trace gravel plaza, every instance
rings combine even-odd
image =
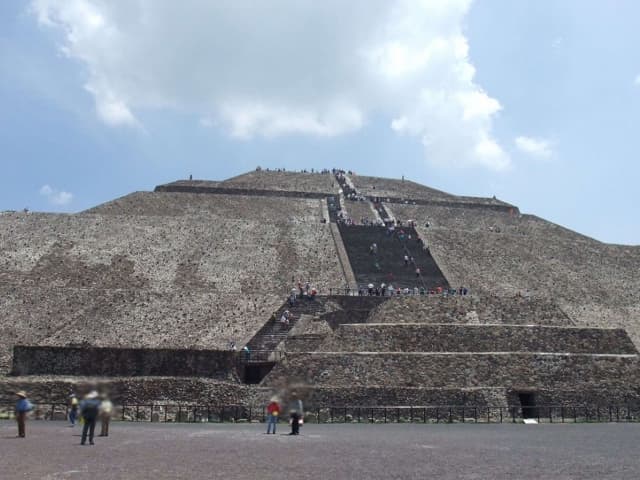
[[[415,479],[637,479],[640,475],[640,460],[637,453],[638,424],[495,425],[428,425],[406,424],[384,425],[304,425],[300,436],[288,436],[287,425],[281,424],[276,435],[266,435],[264,424],[151,424],[114,422],[109,438],[96,437],[96,446],[80,446],[80,427],[71,428],[63,421],[32,421],[27,424],[27,439],[16,438],[16,424],[3,420],[0,424],[0,479],[8,479],[213,479]]]

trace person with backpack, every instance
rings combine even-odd
[[[70,427],[74,427],[78,414],[79,401],[75,393],[70,394],[69,413],[68,418],[70,423]]]
[[[18,426],[18,436],[21,438],[25,438],[26,434],[26,416],[29,411],[33,410],[33,406],[31,402],[27,399],[27,394],[23,391],[19,391],[15,393],[18,398],[15,408],[16,419]]]
[[[84,422],[81,440],[81,444],[85,446],[88,432],[90,445],[94,445],[94,432],[101,402],[96,391],[92,391],[86,395],[84,399],[80,404],[80,412],[84,421]]]

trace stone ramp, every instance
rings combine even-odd
[[[368,324],[341,325],[334,334],[318,347],[318,351],[333,352],[531,352],[552,352],[594,354],[623,354],[634,355],[638,352],[624,329],[575,328],[539,326],[507,325],[419,324]]]

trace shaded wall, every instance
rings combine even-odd
[[[14,346],[12,375],[75,375],[98,376],[168,376],[205,377],[226,380],[237,380],[235,356],[234,352],[228,351],[203,350],[106,348],[86,347],[60,347]]]

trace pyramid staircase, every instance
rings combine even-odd
[[[423,287],[428,290],[439,287],[448,288],[448,283],[442,272],[429,252],[419,243],[417,233],[413,227],[402,227],[406,239],[400,240],[397,227],[395,234],[390,235],[385,227],[346,225],[340,224],[339,229],[353,270],[359,286],[364,287],[370,283],[378,286],[383,283],[403,288]],[[379,250],[375,256],[370,253],[370,247],[374,242]],[[415,260],[413,264],[405,265],[404,259],[405,255]],[[421,274],[419,278],[415,272],[416,266],[420,268]]]
[[[247,344],[251,352],[248,359],[248,363],[263,362],[274,361],[278,359],[274,357],[278,348],[293,328],[302,315],[315,315],[323,311],[323,303],[317,300],[298,299],[294,306],[290,306],[287,300],[271,317]],[[292,316],[288,325],[280,323],[280,319],[285,310],[289,310]]]

